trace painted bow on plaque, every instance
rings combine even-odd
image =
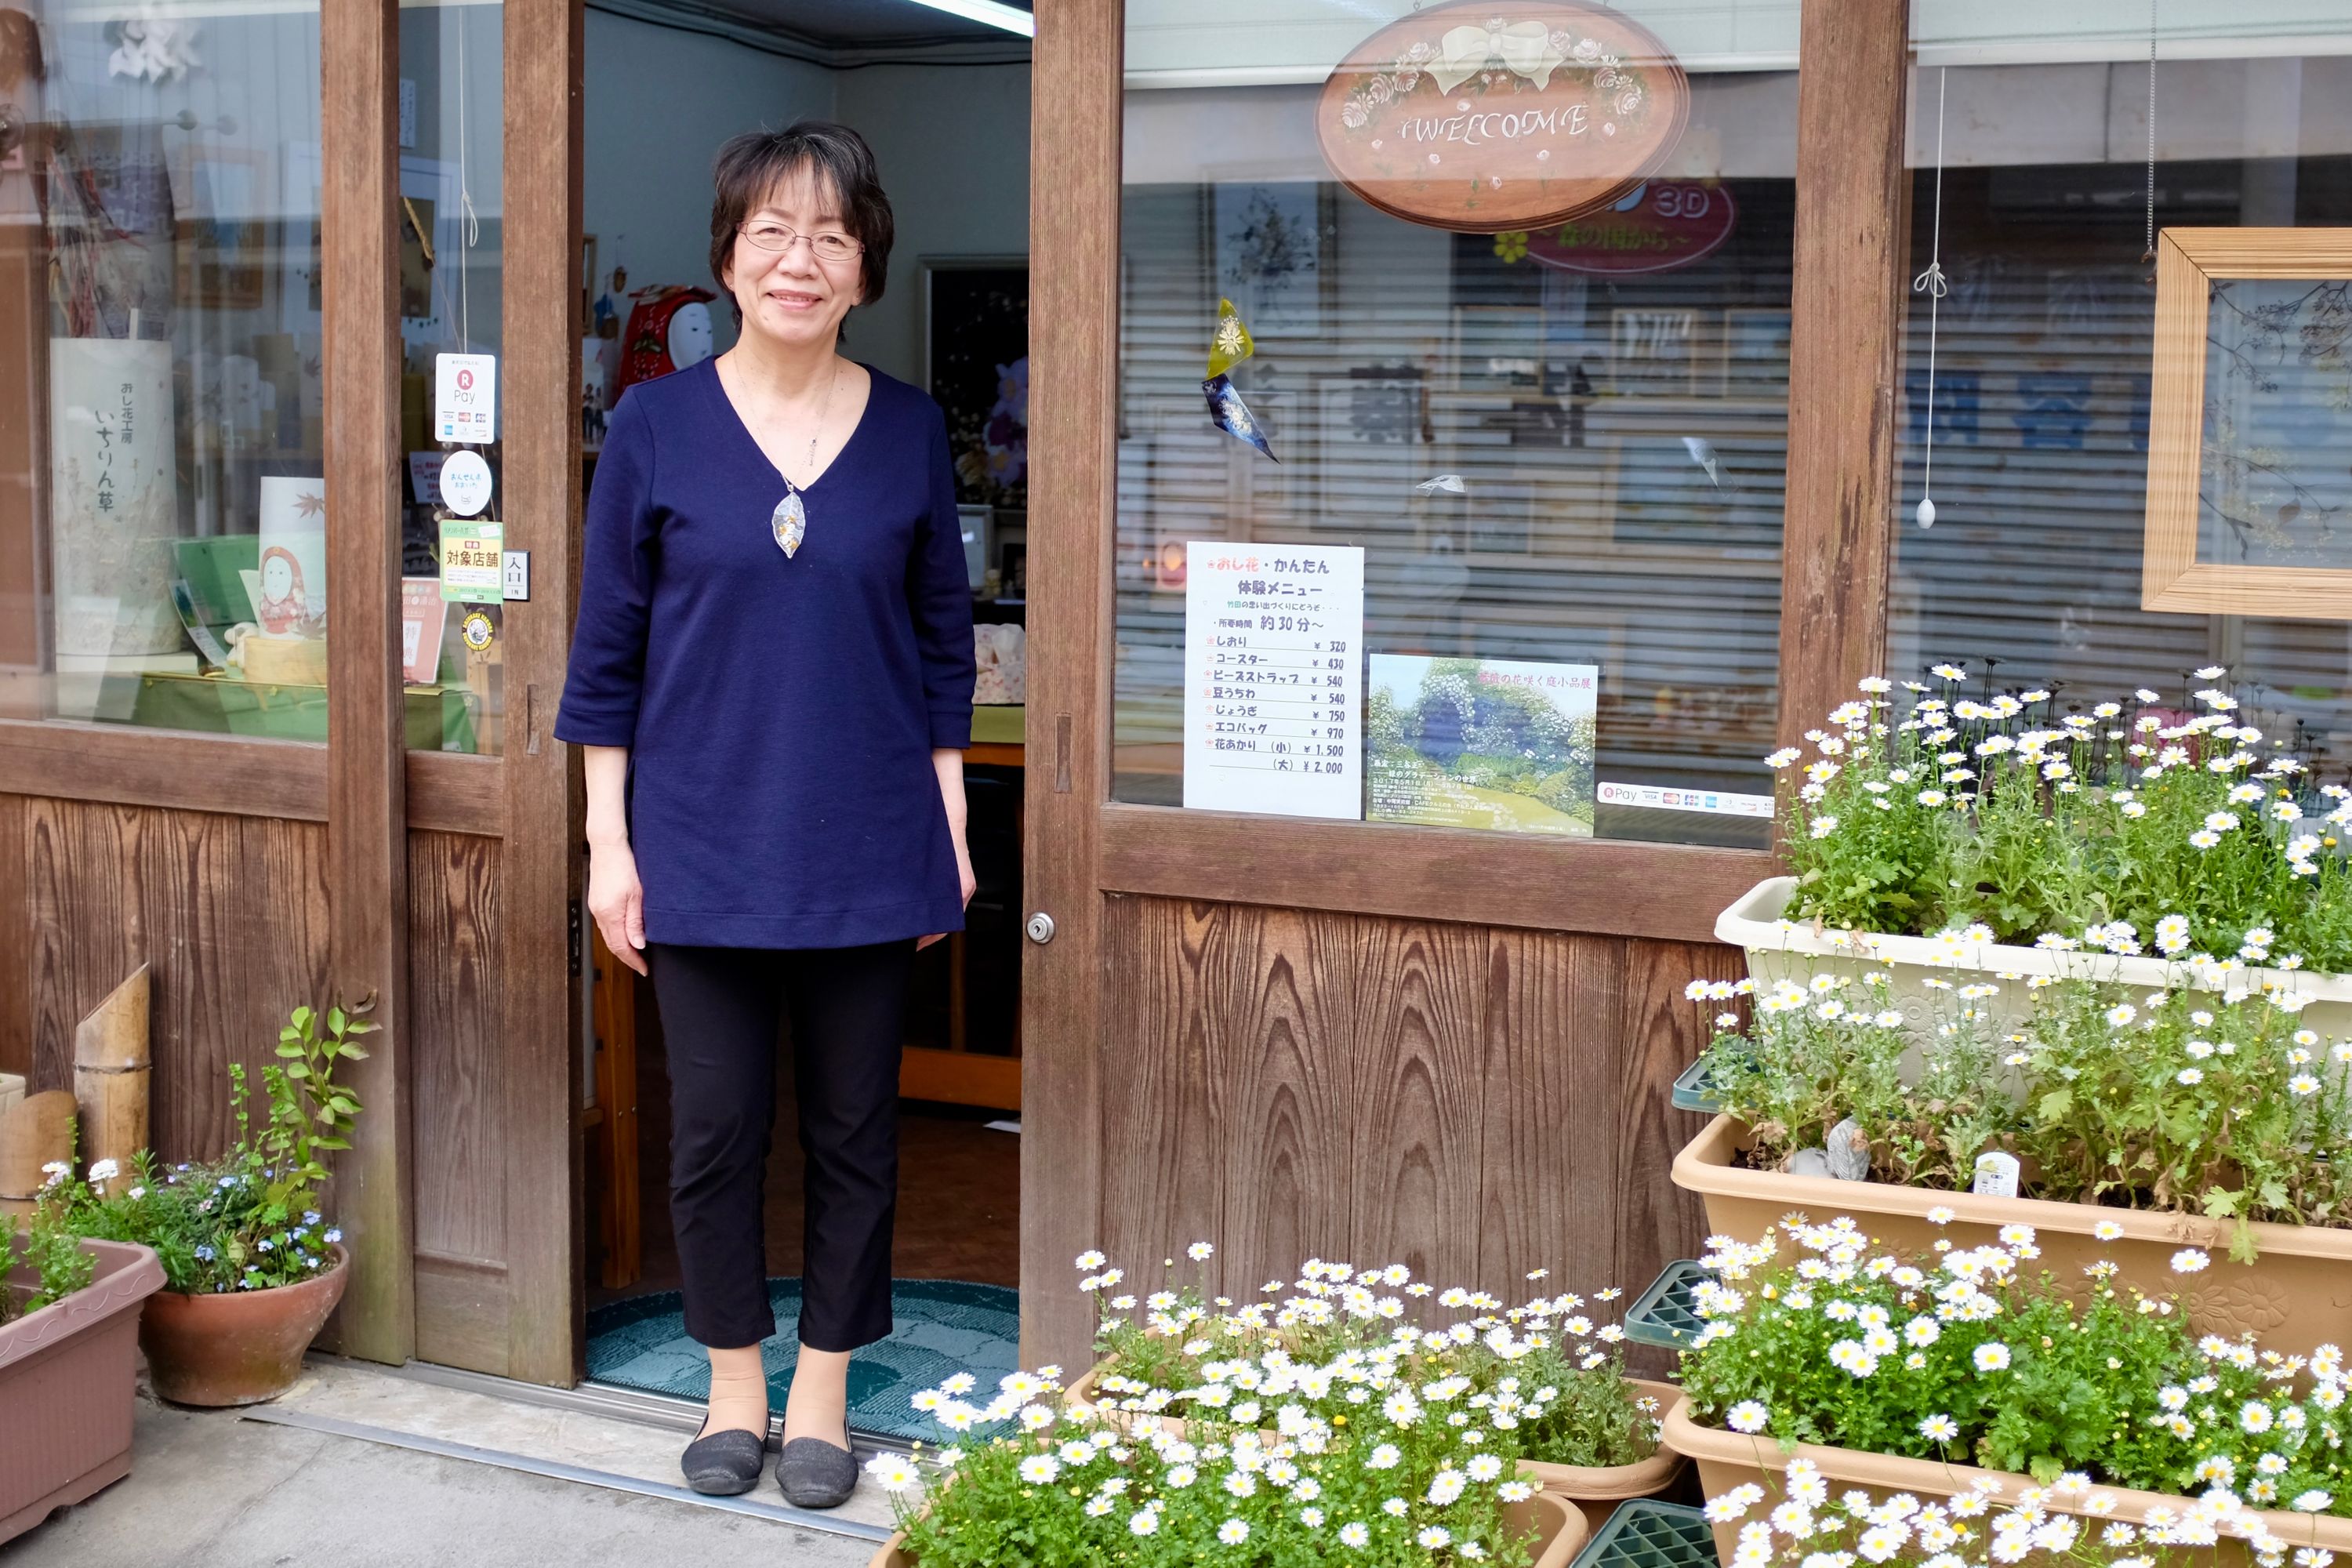
[[[1468,26],[1449,29],[1441,37],[1439,56],[1427,68],[1439,90],[1451,93],[1458,85],[1486,68],[1490,60],[1499,58],[1509,69],[1542,89],[1548,87],[1551,72],[1565,63],[1565,57],[1551,45],[1549,29],[1540,21],[1528,21],[1503,26]]]

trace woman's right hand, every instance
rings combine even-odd
[[[645,944],[642,889],[631,847],[625,841],[592,843],[587,900],[589,910],[606,946],[621,963],[641,975],[649,974],[642,952]]]

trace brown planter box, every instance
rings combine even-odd
[[[2044,1200],[1996,1198],[1872,1182],[1847,1182],[1736,1168],[1731,1162],[1748,1142],[1745,1125],[1721,1115],[1678,1153],[1671,1170],[1675,1185],[1701,1194],[1710,1231],[1750,1243],[1793,1210],[1818,1223],[1850,1214],[1879,1244],[1913,1254],[1925,1254],[1939,1237],[1963,1247],[1994,1242],[2000,1226],[2019,1222],[2033,1226],[2042,1256],[2035,1265],[2063,1284],[2087,1289],[2083,1267],[2104,1258],[2119,1265],[2125,1279],[2151,1290],[2174,1281],[2197,1328],[2235,1338],[2250,1331],[2286,1353],[2306,1353],[2319,1342],[2352,1343],[2352,1294],[2342,1288],[2352,1262],[2352,1230],[2263,1223],[2251,1226],[2259,1254],[2252,1265],[2234,1263],[2227,1254],[2233,1226],[2178,1212],[2138,1211]],[[2210,1255],[2210,1268],[2194,1277],[2171,1275],[2168,1261],[2176,1249],[2201,1247]],[[2091,1233],[2095,1223],[2111,1220],[2124,1227],[2122,1237],[2103,1243]],[[1938,1205],[1952,1210],[1956,1218],[1939,1228],[1925,1216]]]
[[[1986,1482],[1995,1500],[2011,1500],[2038,1483],[2031,1477],[1957,1464],[1801,1443],[1787,1452],[1769,1435],[1748,1436],[1697,1423],[1684,1398],[1668,1413],[1662,1437],[1665,1446],[1696,1461],[1705,1495],[1711,1500],[1750,1481],[1764,1486],[1769,1505],[1780,1490],[1777,1477],[1796,1458],[1814,1463],[1833,1492],[1859,1487],[1880,1499],[1902,1491],[1925,1499],[1959,1496]],[[2113,1510],[2102,1517],[2136,1524],[2144,1523],[2150,1510],[2163,1508],[2179,1516],[2194,1506],[2191,1499],[2097,1485],[2069,1498],[2044,1492],[2044,1506],[2053,1511],[2089,1516],[2089,1498],[2113,1499]],[[2341,1553],[2352,1550],[2352,1519],[2247,1509],[2244,1516],[2261,1520],[2289,1546],[2316,1545]],[[1719,1552],[1727,1563],[1737,1542],[1738,1523],[1715,1526]],[[2242,1543],[2229,1550],[2240,1561],[2247,1555]]]
[[[0,1543],[29,1531],[58,1508],[81,1501],[130,1473],[140,1306],[164,1283],[163,1270],[151,1248],[92,1240],[81,1244],[97,1258],[96,1277],[90,1287],[0,1328]],[[33,1282],[30,1270],[19,1265],[8,1273],[7,1288],[28,1288]]]
[[[158,1397],[175,1404],[218,1408],[265,1402],[284,1394],[299,1377],[305,1352],[341,1299],[350,1277],[348,1253],[338,1244],[331,1248],[332,1266],[298,1283],[255,1290],[189,1294],[161,1290],[148,1304],[141,1321],[140,1343],[148,1359],[152,1385]]]
[[[1566,1500],[1540,1491],[1527,1500],[1508,1507],[1506,1511],[1515,1530],[1535,1529],[1538,1531],[1532,1568],[1566,1568],[1589,1538],[1589,1528],[1582,1513]],[[905,1552],[905,1533],[894,1532],[869,1561],[868,1568],[919,1568],[918,1561]]]
[[[1662,1443],[1651,1458],[1630,1465],[1612,1467],[1576,1467],[1521,1459],[1519,1472],[1538,1482],[1545,1492],[1570,1502],[1582,1513],[1589,1530],[1597,1531],[1622,1500],[1661,1495],[1672,1486],[1685,1466],[1685,1458]],[[1670,1412],[1681,1401],[1682,1392],[1676,1385],[1643,1379],[1629,1379],[1641,1393],[1657,1399],[1660,1412]]]

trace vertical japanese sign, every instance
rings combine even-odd
[[[1351,819],[1361,817],[1361,652],[1364,552],[1360,548],[1195,541],[1187,545],[1183,802],[1186,807]]]

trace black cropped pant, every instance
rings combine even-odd
[[[685,1331],[707,1347],[735,1348],[756,1344],[777,1331],[766,1289],[763,1186],[772,1132],[780,1017],[789,1012],[799,1136],[804,1163],[803,1285],[798,1340],[814,1350],[848,1351],[886,1337],[892,1328],[890,1285],[898,1160],[897,1099],[904,1010],[914,948],[912,940],[849,949],[777,951],[648,944],[646,952],[662,1020],[672,1094],[671,1208],[682,1274]]]

